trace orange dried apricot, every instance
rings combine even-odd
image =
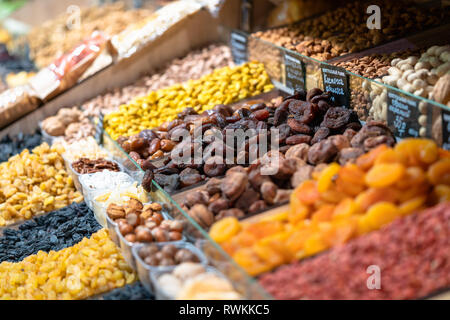
[[[378,229],[383,226],[392,221],[396,218],[400,216],[399,208],[395,205],[389,202],[381,202],[376,204],[369,208],[369,209],[365,214],[367,218],[372,230]]]
[[[286,241],[286,246],[290,251],[294,255],[299,251],[303,249],[304,243],[313,233],[313,230],[308,228],[303,228],[305,229],[299,229],[299,230],[292,233]]]
[[[413,198],[402,203],[398,206],[399,212],[402,216],[408,215],[414,212],[419,210],[422,207],[426,200],[426,196],[420,196]]]
[[[328,248],[328,246],[324,240],[322,238],[320,234],[316,233],[315,233],[309,237],[304,243],[303,249],[305,256],[310,256],[318,253]]]
[[[322,193],[321,194],[321,200],[322,200],[327,203],[337,204],[338,203],[343,199],[347,197],[347,195],[343,192],[335,190],[328,190]],[[316,207],[322,207],[317,205],[319,203],[321,203],[316,201]]]
[[[429,167],[427,173],[428,180],[434,185],[442,184],[446,185],[450,185],[450,159],[446,158],[445,158],[436,162]]]
[[[395,189],[391,188],[370,188],[365,191],[361,193],[355,198],[355,202],[359,210],[363,212],[367,211],[368,208],[375,204],[379,202],[385,201],[390,202],[396,202],[398,195]]]
[[[259,259],[257,255],[252,248],[242,248],[237,250],[233,256],[233,259],[248,273],[252,276],[256,276],[257,275],[271,270],[273,268],[269,264],[265,263]]]
[[[340,169],[340,165],[336,163],[331,163],[323,170],[320,173],[317,184],[317,190],[320,192],[324,192],[328,190],[332,184],[333,183],[333,179]]]
[[[259,239],[275,234],[275,233],[283,231],[283,224],[279,221],[258,221],[260,222],[253,223],[245,227],[243,230],[252,234],[258,239]]]
[[[273,267],[277,266],[281,264],[285,261],[284,255],[280,253],[275,250],[273,246],[267,245],[262,244],[258,242],[252,248],[258,257],[266,263]]]
[[[364,154],[357,158],[356,163],[356,164],[359,168],[363,170],[367,170],[371,167],[372,167],[377,157],[384,151],[388,149],[387,145],[382,144],[368,152],[368,153]]]
[[[390,148],[380,152],[380,153],[375,160],[374,164],[389,163],[398,163],[402,164],[407,165],[407,157],[403,154],[391,148]]]
[[[299,200],[305,204],[313,204],[320,199],[320,194],[317,189],[317,184],[315,181],[311,180],[307,180],[300,184],[294,192],[295,193]]]
[[[346,242],[354,236],[358,226],[357,217],[352,218],[333,222],[331,228],[327,232],[323,233],[323,239],[327,242],[329,246],[334,246],[342,244]]]
[[[358,208],[354,200],[350,198],[346,198],[339,202],[339,204],[334,208],[333,215],[333,219],[340,219],[347,218],[353,215],[357,212]]]
[[[225,217],[212,225],[209,233],[212,239],[217,242],[220,243],[224,242],[230,239],[240,231],[241,227],[239,222],[237,218],[233,217]]]
[[[408,160],[408,165],[413,166],[428,164],[433,163],[438,158],[439,154],[438,148],[435,142],[431,140],[427,139],[409,138],[411,139],[405,139],[399,142],[394,148],[398,152],[406,156]]]
[[[368,172],[365,177],[365,182],[369,187],[380,188],[386,187],[391,185],[402,178],[405,172],[405,168],[402,164],[396,163],[388,164],[390,163],[384,163],[378,164],[373,166]]]
[[[402,189],[407,189],[413,186],[422,184],[427,183],[426,179],[427,179],[425,171],[420,167],[418,166],[412,166],[407,168],[406,167],[406,171],[402,179],[398,180],[395,185],[399,188]]]
[[[309,214],[309,207],[301,203],[300,203],[296,205],[291,204],[290,209],[288,212],[288,216],[287,218],[290,223],[294,224],[307,218]]]
[[[341,168],[336,179],[336,190],[344,193],[350,196],[356,196],[365,189],[364,180],[365,172],[352,163]]]
[[[333,215],[334,210],[335,206],[333,205],[325,205],[323,206],[312,214],[312,219],[311,217],[312,222],[321,222],[330,221]]]

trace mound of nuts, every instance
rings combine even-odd
[[[36,215],[48,212],[62,208],[73,202],[82,202],[83,196],[75,190],[72,178],[66,173],[64,161],[60,154],[64,151],[57,146],[50,147],[45,143],[33,149],[32,154],[26,149],[19,154],[0,164],[0,226],[4,226],[21,220],[28,219]]]
[[[118,224],[119,231],[128,242],[141,242],[145,243],[152,242],[158,242],[177,241],[182,239],[183,226],[181,222],[176,220],[165,220],[161,213],[162,207],[159,203],[144,204],[138,200],[132,198],[123,205],[118,205],[112,202],[107,208],[107,214],[112,220]]]
[[[94,160],[86,158],[80,158],[80,159],[72,163],[72,166],[75,171],[80,174],[88,174],[98,172],[105,170],[113,171],[117,172],[121,171],[119,165],[112,161],[107,160],[103,158],[94,159]]]
[[[185,248],[179,248],[172,244],[167,244],[159,248],[156,244],[152,244],[144,246],[140,249],[138,253],[140,257],[147,265],[152,266],[169,266],[178,265],[182,263],[191,262],[195,263],[200,261],[197,255],[190,250]]]
[[[108,114],[104,117],[105,130],[110,134],[113,139],[117,139],[121,136],[131,136],[143,130],[157,127],[165,121],[170,121],[176,118],[178,113],[189,107],[201,112],[211,109],[218,104],[227,104],[272,90],[273,86],[262,64],[255,62],[250,62],[233,68],[225,67],[217,70],[197,80],[190,80],[182,84],[177,84],[170,87],[151,92],[146,96],[137,98],[125,105],[120,106],[119,111]]]

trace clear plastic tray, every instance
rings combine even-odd
[[[120,248],[120,240],[117,231],[119,231],[115,228],[117,227],[117,222],[116,224],[106,213],[106,228],[108,229],[110,237],[115,244]]]
[[[150,278],[151,273],[157,270],[163,270],[168,268],[171,266],[150,266],[145,263],[139,256],[139,252],[142,248],[149,244],[138,244],[132,247],[132,254],[136,262],[138,276],[144,287],[152,294],[154,294],[153,284]],[[177,241],[173,242],[165,242],[155,243],[160,249],[163,245],[172,244],[179,248],[185,248],[189,250],[195,254],[199,259],[201,264],[206,265],[208,260],[204,254],[196,247],[190,243],[185,241]]]
[[[174,270],[176,266],[171,266],[169,267],[152,270],[149,275],[154,289],[154,294],[157,300],[173,300],[177,297],[173,297],[166,293],[164,289],[160,286],[158,281],[159,277],[163,275],[163,274],[170,273]],[[219,276],[219,277],[229,280],[224,275],[215,268],[210,266],[204,265],[206,270],[206,273],[213,273]]]

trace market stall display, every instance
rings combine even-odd
[[[251,223],[239,222],[233,217],[216,222],[211,229],[210,234],[235,260],[253,276],[266,272],[286,263],[315,255],[329,248],[346,242],[350,239],[378,229],[394,220],[435,204],[449,200],[450,183],[449,179],[450,165],[448,152],[438,148],[433,141],[418,139],[405,139],[392,148],[383,144],[358,157],[355,163],[350,163],[343,166],[333,163],[312,174],[313,179],[302,182],[291,195],[290,208],[281,213]]]
[[[219,10],[225,1],[173,1],[156,11],[128,10],[121,4],[81,10],[85,25],[77,30],[65,30],[66,39],[58,38],[63,16],[32,31],[32,54],[41,70],[29,83],[0,93],[0,125],[5,138],[0,141],[0,299],[190,300],[207,299],[423,299],[449,289],[448,222],[450,218],[449,85],[448,63],[449,44],[432,33],[445,33],[448,14],[441,3],[413,4],[375,1],[387,14],[382,16],[383,29],[367,29],[366,1],[353,1],[338,7],[322,1],[298,1],[303,10],[286,17],[287,25],[249,33],[222,27],[192,35],[204,23],[228,22],[235,14]],[[382,290],[368,290],[366,280],[368,265],[382,267]],[[10,136],[18,128],[39,134]],[[230,48],[222,43],[230,35]],[[292,21],[312,13],[310,18]]]

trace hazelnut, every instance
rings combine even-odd
[[[124,236],[128,234],[133,232],[133,227],[127,223],[123,223],[119,225],[119,229],[120,233]]]
[[[153,237],[157,242],[165,242],[168,240],[167,237],[166,232],[162,229],[158,227],[153,229],[152,230],[151,232]]]
[[[147,228],[142,226],[140,226],[136,228],[136,233],[135,231],[137,241],[142,242],[151,242],[153,241],[153,237],[150,229]]]
[[[131,242],[136,242],[136,238],[137,239],[135,234],[130,233],[128,234],[124,237],[126,241]]]

